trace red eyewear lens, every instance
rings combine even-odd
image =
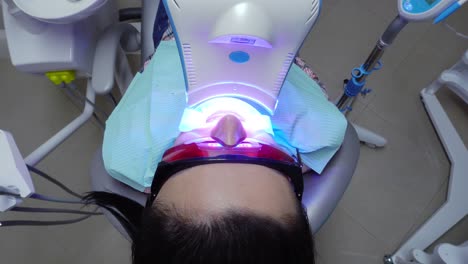
[[[252,164],[264,166],[281,172],[284,176],[288,177],[293,186],[297,199],[302,200],[303,188],[302,167],[299,153],[297,151],[297,158],[294,158],[277,148],[265,144],[254,142],[243,142],[234,147],[225,147],[214,141],[207,141],[199,143],[183,144],[172,148],[166,151],[156,170],[151,188],[151,195],[148,200],[148,205],[152,204],[163,184],[173,175],[181,171],[192,167],[209,164],[220,163],[231,163]]]
[[[206,141],[206,142],[186,144],[180,145],[172,148],[166,151],[163,157],[163,161],[168,162],[172,162],[180,160],[207,157],[215,157],[227,155],[241,155],[246,157],[277,160],[282,162],[297,163],[295,159],[286,153],[274,147],[265,144],[254,142],[244,142],[239,144],[234,147],[225,147],[215,141]]]

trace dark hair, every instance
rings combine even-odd
[[[110,211],[119,221],[128,233],[132,241],[132,258],[134,264],[164,264],[169,263],[198,264],[250,264],[275,263],[314,264],[314,249],[312,236],[306,213],[298,200],[297,207],[297,215],[285,217],[281,220],[260,216],[246,210],[233,210],[204,217],[191,216],[165,205],[157,203],[145,208],[136,202],[129,199],[115,194],[104,192],[91,192],[83,200],[88,204],[96,204]]]

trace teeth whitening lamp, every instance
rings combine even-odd
[[[277,102],[277,98],[287,73],[298,50],[319,15],[320,4],[318,0],[277,1],[273,3],[269,0],[245,1],[230,0],[222,1],[201,0],[199,1],[177,0],[164,2],[177,38],[188,89],[188,100],[189,106],[197,105],[212,98],[226,96],[240,98],[256,106],[260,111],[273,114]]]

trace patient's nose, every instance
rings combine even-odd
[[[240,143],[245,139],[247,135],[245,129],[244,129],[241,121],[235,116],[231,114],[227,114],[227,115],[221,118],[211,132],[211,137],[219,143],[224,146],[230,147],[234,147]]]

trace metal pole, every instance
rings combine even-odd
[[[70,123],[48,140],[39,147],[24,159],[27,165],[34,166],[38,163],[49,154],[83,125],[91,118],[94,111],[95,96],[95,92],[92,86],[90,78],[89,80],[88,78],[86,94],[86,98],[90,101],[85,101],[85,106],[83,112],[76,118]]]
[[[358,76],[354,81],[358,83],[364,83],[366,80],[369,72],[373,70],[383,55],[386,48],[392,44],[397,35],[407,24],[409,22],[402,18],[398,15],[390,24],[385,31],[362,66],[362,71],[359,69],[354,72],[354,76]],[[336,106],[346,115],[355,100],[355,96],[348,95],[345,90],[337,101]]]

